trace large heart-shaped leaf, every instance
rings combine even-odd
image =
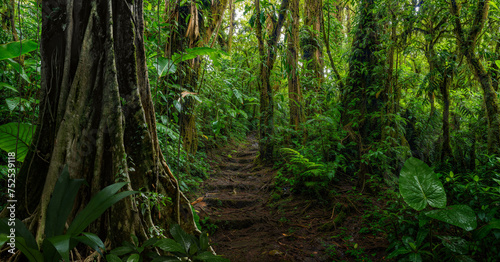
[[[38,44],[36,42],[29,40],[21,40],[23,41],[11,42],[6,44],[0,45],[0,60],[4,60],[5,59],[18,57],[22,55],[35,50],[38,48]]]
[[[454,206],[449,206],[442,209],[428,211],[424,214],[430,217],[456,226],[461,228],[467,231],[470,231],[476,228],[477,226],[476,216],[474,212],[469,206],[465,205],[452,205]]]
[[[16,152],[16,148],[17,150],[16,157],[18,161],[22,162],[27,154],[30,143],[31,145],[32,136],[35,130],[35,126],[33,125],[22,123],[11,122],[7,124],[0,126],[0,148],[8,152]]]
[[[401,171],[399,182],[399,188],[405,202],[411,207],[419,211],[425,208],[428,204],[433,207],[442,208],[446,207],[446,195],[442,184],[429,166],[420,160],[415,158],[410,158],[405,163]]]

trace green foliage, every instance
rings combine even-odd
[[[416,240],[407,235],[402,237],[402,241],[403,245],[395,244],[395,250],[389,254],[388,258],[392,258],[404,255],[411,261],[422,261],[426,258],[439,257],[445,256],[449,258],[472,260],[469,256],[471,243],[459,236],[436,236],[441,240],[442,246],[430,246],[429,242],[424,241],[428,238],[432,239],[434,234],[443,232],[430,230],[432,218],[460,228],[466,231],[474,230],[477,226],[476,215],[474,211],[467,205],[456,205],[446,206],[446,197],[443,185],[439,180],[436,174],[423,162],[414,158],[410,158],[405,163],[401,172],[399,183],[401,195],[406,203],[415,210],[420,211],[426,208],[427,204],[439,209],[428,210],[419,214],[418,219],[418,231]],[[442,253],[447,255],[438,255]]]
[[[12,122],[7,124],[0,126],[0,148],[7,152],[16,152],[16,157],[17,161],[23,162],[26,155],[27,155],[34,131],[36,127],[29,124]]]
[[[38,45],[36,42],[29,40],[24,40],[22,41],[12,42],[5,44],[0,45],[0,60],[4,60],[6,59],[18,57],[25,54],[35,50],[38,49]]]
[[[71,212],[78,190],[84,182],[82,179],[70,179],[67,166],[65,166],[56,183],[52,197],[47,210],[47,215],[45,227],[45,236],[41,248],[39,248],[33,235],[21,221],[17,219],[14,222],[6,218],[0,220],[0,235],[4,240],[10,233],[10,227],[15,226],[15,230],[16,247],[31,261],[43,262],[44,261],[58,261],[62,259],[69,262],[69,253],[78,243],[82,243],[91,247],[102,254],[100,249],[105,249],[104,245],[97,235],[90,233],[83,232],[84,229],[104,213],[105,210],[117,202],[126,197],[135,193],[134,191],[128,191],[117,193],[126,183],[116,183],[105,188],[96,194],[90,201],[84,209],[79,212],[64,234],[64,228],[70,212]]]
[[[281,173],[278,177],[277,185],[291,185],[293,192],[304,193],[315,193],[321,196],[321,193],[328,192],[328,185],[333,179],[335,175],[334,171],[331,171],[323,164],[312,162],[297,151],[289,148],[282,148],[279,150],[283,160],[285,161],[284,166],[285,173]]]
[[[401,172],[399,180],[399,187],[401,194],[408,205],[419,211],[425,208],[428,204],[433,207],[442,208],[446,207],[446,195],[442,185],[433,171],[424,163],[420,160],[415,158],[410,158],[405,163]]]
[[[147,256],[158,256],[152,252],[146,252],[149,248],[153,247],[155,243],[160,239],[156,238],[151,238],[147,240],[141,245],[139,245],[139,239],[134,235],[131,236],[133,243],[126,241],[123,242],[122,246],[111,250],[110,254],[106,255],[106,260],[110,262],[132,261],[136,262],[140,262],[144,261],[144,254],[147,254]]]
[[[175,224],[170,228],[170,233],[174,239],[162,239],[155,243],[155,246],[162,250],[170,253],[170,256],[164,256],[156,258],[152,261],[202,261],[215,262],[219,261],[221,262],[230,261],[222,257],[214,255],[210,250],[208,235],[203,233],[197,238],[192,235],[187,234],[179,225]]]

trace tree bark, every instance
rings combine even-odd
[[[300,81],[298,75],[298,50],[299,18],[299,0],[291,0],[290,5],[291,16],[290,27],[291,27],[288,34],[288,47],[287,58],[289,67],[288,80],[289,107],[290,113],[290,126],[297,131],[304,118],[302,107],[302,94],[300,86]]]
[[[348,148],[350,154],[354,155],[352,161],[359,161],[358,176],[360,185],[364,185],[366,172],[369,172],[370,164],[361,161],[367,146],[381,139],[381,128],[382,124],[379,117],[375,117],[371,114],[382,111],[384,103],[379,99],[375,95],[383,89],[383,81],[381,72],[376,72],[383,69],[382,60],[376,55],[379,48],[379,40],[376,16],[374,12],[374,0],[361,0],[359,4],[359,17],[352,46],[351,56],[349,60],[349,72],[346,81],[345,89],[342,91],[341,98],[343,110],[341,117],[341,122],[350,137],[349,142],[354,142],[356,146]]]
[[[18,176],[21,191],[19,197],[20,206],[17,215],[32,221],[29,229],[35,232],[38,243],[44,238],[47,209],[55,184],[64,165],[68,165],[71,178],[84,178],[90,186],[81,188],[69,221],[88,203],[89,199],[104,187],[118,181],[130,182],[125,190],[141,190],[146,193],[154,191],[174,200],[158,210],[147,209],[144,213],[139,211],[137,204],[149,204],[140,198],[127,198],[116,204],[89,227],[88,231],[96,233],[102,239],[108,239],[113,247],[119,246],[133,234],[143,241],[149,237],[149,229],[159,227],[167,230],[171,224],[178,223],[188,232],[197,232],[189,202],[179,190],[178,184],[165,162],[159,148],[154,110],[148,81],[143,33],[143,12],[141,0],[130,2],[114,0],[76,1],[47,0],[42,2],[42,32],[41,45],[42,67],[42,88],[40,116],[33,143],[34,150],[30,151]]]
[[[257,36],[259,44],[259,52],[261,56],[260,77],[260,116],[259,123],[260,127],[259,156],[259,161],[267,163],[271,162],[273,158],[274,146],[274,111],[273,90],[270,81],[271,69],[272,71],[276,57],[276,46],[279,39],[284,21],[285,15],[289,2],[289,0],[282,0],[279,12],[278,20],[273,27],[267,43],[267,51],[264,50],[262,31],[262,25],[259,18],[260,12],[260,7],[259,0],[256,0],[256,11],[257,15],[256,24]]]

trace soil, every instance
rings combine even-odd
[[[193,203],[205,230],[211,231],[210,239],[215,252],[235,262],[298,261],[379,261],[385,260],[388,243],[384,231],[370,228],[370,213],[375,208],[383,209],[383,203],[369,195],[356,193],[354,186],[345,181],[335,187],[336,194],[328,201],[315,199],[309,196],[291,194],[287,189],[276,188],[274,184],[277,171],[271,167],[254,164],[258,149],[257,139],[249,135],[247,142],[235,146],[223,148],[210,153],[212,172],[209,179],[202,184],[198,199]]]

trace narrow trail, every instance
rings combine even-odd
[[[249,137],[248,142],[241,145],[235,150],[219,157],[218,165],[214,167],[214,173],[203,185],[204,197],[202,201],[193,206],[199,212],[201,220],[208,216],[208,221],[217,227],[216,231],[211,237],[211,241],[216,252],[233,261],[279,261],[278,256],[282,254],[278,243],[270,245],[269,240],[278,239],[281,235],[279,228],[279,222],[272,216],[270,208],[266,206],[269,199],[269,191],[275,171],[268,167],[257,166],[253,163],[258,151],[258,143],[254,137]]]
[[[381,205],[377,198],[366,195],[353,195],[349,193],[355,187],[343,182],[335,187],[336,195],[331,203],[321,204],[318,199],[295,195],[274,188],[274,179],[277,171],[269,167],[254,164],[258,151],[258,143],[255,137],[250,135],[246,142],[234,147],[226,147],[210,154],[212,174],[201,186],[199,196],[194,205],[202,221],[206,221],[204,230],[213,231],[209,238],[215,251],[234,262],[251,262],[298,261],[302,262],[325,261],[360,261],[355,252],[365,252],[374,255],[372,261],[383,261],[388,243],[381,232],[371,228],[370,222],[379,218],[365,217],[366,211]]]

